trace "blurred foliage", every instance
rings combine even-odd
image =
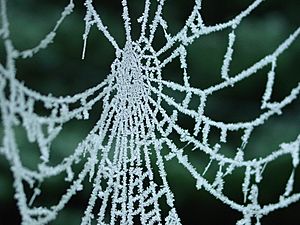
[[[51,93],[56,96],[73,94],[95,85],[104,79],[110,71],[110,65],[114,58],[113,48],[96,29],[92,31],[88,41],[86,60],[81,60],[84,8],[81,1],[75,1],[77,9],[63,24],[54,43],[30,60],[19,60],[17,77],[31,88],[46,94]],[[246,68],[267,54],[271,53],[300,23],[300,0],[273,0],[264,2],[253,14],[243,21],[237,31],[237,40],[231,68],[232,76]],[[233,224],[241,216],[205,192],[196,190],[194,179],[175,161],[166,162],[169,183],[175,195],[177,208],[184,225],[213,224]],[[12,37],[17,48],[24,49],[33,47],[51,30],[67,0],[9,0],[8,3]],[[260,71],[254,76],[243,81],[235,87],[220,91],[209,98],[206,110],[207,115],[217,120],[229,122],[254,119],[260,110],[260,100],[265,87],[267,68]],[[220,82],[220,70],[227,43],[228,30],[199,38],[195,43],[188,48],[188,68],[191,84],[196,87],[205,88]],[[252,142],[247,146],[246,153],[249,158],[266,155],[277,148],[281,142],[294,140],[300,129],[300,100],[298,99],[284,111],[283,115],[274,117],[263,126],[257,129],[252,138]],[[275,90],[272,99],[281,100],[300,80],[300,40],[298,39],[279,59],[278,64]],[[53,162],[58,162],[70,153],[89,131],[101,112],[96,108],[90,121],[73,122],[65,127],[63,132],[53,144]],[[0,157],[0,225],[20,224],[20,220],[13,196],[12,178],[7,161]],[[238,13],[253,1],[227,0],[203,0],[203,19],[208,24],[213,24],[228,20]],[[288,159],[277,160],[266,172],[262,186],[261,201],[275,200],[283,189],[292,166],[286,163]],[[121,6],[118,0],[97,2],[97,7],[109,29],[119,43],[124,43],[124,33],[121,17]],[[173,34],[181,28],[193,5],[193,1],[171,0],[166,3],[164,15]],[[88,189],[81,194],[75,197],[65,210],[59,214],[58,219],[50,224],[56,225],[67,224],[79,224],[89,193]],[[278,224],[295,225],[299,224],[300,203],[296,203],[287,209],[281,210],[263,219],[263,224]],[[24,164],[34,169],[39,158],[37,146],[28,143],[24,130],[17,128],[18,140]],[[225,190],[233,200],[241,200],[241,183],[243,171],[236,171],[225,185]],[[48,199],[55,202],[55,191],[63,193],[66,185],[62,176],[48,182]],[[166,68],[163,75],[166,79],[181,82],[181,72],[177,63],[175,62]],[[129,5],[133,18],[137,18],[142,10],[142,0],[129,0]],[[190,152],[191,160],[202,168],[206,165],[208,158],[200,153]],[[223,154],[232,155],[232,147],[237,145],[238,138],[233,135],[231,145],[223,146]],[[0,46],[0,62],[5,63],[4,46]],[[193,127],[188,118],[181,118],[186,127]],[[214,174],[213,168],[207,175],[212,178]],[[161,39],[157,39],[155,43],[159,49]],[[138,29],[134,29],[133,34],[138,37]],[[296,171],[296,176],[300,178],[300,171]],[[296,187],[300,190],[299,178]],[[214,139],[220,134],[216,133]]]

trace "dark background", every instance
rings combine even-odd
[[[52,93],[54,96],[75,94],[95,85],[103,80],[110,70],[110,66],[114,58],[113,49],[100,33],[94,28],[89,36],[85,61],[80,59],[83,44],[82,37],[84,30],[84,9],[82,1],[77,1],[74,13],[63,23],[53,44],[47,49],[42,51],[31,59],[18,61],[17,78],[24,81],[27,86],[44,94]],[[270,0],[264,2],[248,17],[243,21],[237,30],[237,37],[230,74],[234,75],[250,66],[264,56],[270,53],[300,25],[300,0]],[[183,225],[221,225],[234,224],[242,216],[204,191],[196,190],[194,181],[184,168],[177,164],[174,159],[166,163],[169,184],[175,195],[177,209]],[[13,41],[18,49],[26,49],[35,46],[53,27],[67,1],[57,0],[9,0],[8,11]],[[254,119],[260,111],[260,104],[266,82],[266,74],[270,68],[266,67],[250,78],[246,79],[235,87],[218,92],[210,98],[205,114],[216,120],[227,122],[250,120]],[[228,30],[202,37],[188,48],[188,68],[191,84],[196,87],[204,88],[220,82],[220,71],[227,44]],[[275,116],[255,131],[246,150],[247,157],[264,156],[277,149],[280,143],[295,140],[300,130],[300,98],[284,109],[282,116]],[[287,51],[279,57],[274,91],[272,100],[281,100],[300,80],[300,39],[298,38]],[[277,202],[278,198],[283,192],[292,167],[289,157],[283,157],[270,165],[264,174],[260,196],[260,201],[266,203]],[[12,177],[8,164],[2,157],[0,161],[0,225],[9,225],[20,224],[20,219],[13,196]],[[72,151],[87,133],[99,116],[96,112],[89,121],[71,123],[65,126],[63,132],[53,144],[54,154],[58,161]],[[213,25],[232,18],[253,1],[235,0],[204,0],[202,14],[205,23]],[[121,5],[118,0],[95,1],[100,14],[120,46],[124,45],[124,33],[121,16]],[[169,0],[166,4],[164,14],[173,34],[182,27],[193,5],[193,0]],[[88,189],[80,195],[75,197],[51,224],[55,225],[66,224],[79,224],[89,193]],[[299,225],[300,202],[286,208],[276,211],[261,219],[264,225]],[[18,144],[23,151],[21,156],[26,166],[33,168],[39,156],[27,142],[24,131],[19,130],[18,135]],[[225,186],[226,192],[233,200],[242,201],[241,187],[243,170],[229,178]],[[55,201],[55,192],[64,192],[66,185],[62,178],[56,178],[47,183],[48,199]],[[138,17],[142,11],[142,0],[129,0],[130,14],[133,19]],[[168,67],[163,76],[169,80],[179,81],[178,65],[176,62]],[[239,141],[238,135],[233,134],[225,150],[230,154]],[[206,165],[207,161],[196,154],[190,154],[193,162]],[[299,168],[296,172],[295,192],[300,190],[300,173]],[[0,62],[5,63],[5,54],[1,45]],[[133,36],[138,37],[137,24],[133,22]],[[180,118],[188,126],[193,127],[188,118]],[[155,43],[159,49],[160,38]]]

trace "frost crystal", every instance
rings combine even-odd
[[[90,30],[94,26],[103,34],[115,49],[115,58],[111,66],[111,72],[104,81],[96,86],[74,96],[58,97],[46,96],[28,88],[20,81],[16,79],[16,60],[20,58],[29,58],[46,48],[53,42],[61,24],[74,9],[73,0],[65,7],[53,29],[36,47],[22,51],[16,49],[11,39],[6,7],[6,0],[1,0],[1,13],[2,25],[0,32],[6,51],[6,65],[0,65],[0,94],[2,123],[4,131],[0,153],[9,161],[14,178],[15,197],[24,225],[39,225],[46,224],[55,219],[59,211],[63,209],[72,197],[84,188],[84,181],[88,180],[93,186],[82,220],[81,225],[100,224],[134,224],[135,218],[142,224],[155,224],[180,225],[181,221],[176,211],[173,194],[168,183],[164,162],[175,158],[190,174],[195,180],[196,188],[205,190],[225,204],[240,212],[243,217],[236,223],[240,225],[249,225],[255,220],[258,225],[262,217],[280,208],[286,207],[300,199],[300,193],[294,192],[295,171],[299,163],[300,135],[292,142],[281,144],[279,148],[264,158],[249,160],[244,159],[244,151],[253,130],[275,115],[299,96],[300,83],[296,84],[287,96],[280,101],[274,102],[271,98],[276,72],[277,59],[300,34],[299,27],[271,53],[237,74],[230,74],[230,65],[233,57],[236,36],[235,31],[239,25],[264,0],[256,0],[243,11],[230,20],[216,25],[206,25],[202,19],[201,0],[195,0],[193,9],[185,24],[177,34],[173,35],[168,31],[168,24],[163,15],[165,0],[145,0],[143,13],[138,20],[140,27],[140,36],[134,41],[131,34],[131,21],[127,0],[121,0],[126,42],[124,46],[119,45],[101,19],[101,14],[94,8],[92,0],[85,0],[86,13],[85,22],[83,57],[87,54],[86,50]],[[222,89],[233,87],[241,81],[255,75],[257,71],[268,66],[272,67],[267,76],[266,88],[261,101],[261,114],[251,121],[232,123],[215,121],[204,114],[207,98]],[[228,29],[228,45],[220,72],[222,82],[205,89],[194,88],[190,85],[186,59],[188,46],[201,36]],[[99,120],[90,132],[80,143],[73,152],[60,163],[54,166],[50,163],[51,143],[60,133],[65,123],[74,120],[89,119],[90,111],[99,101],[103,101],[103,109]],[[259,202],[259,184],[263,178],[263,170],[271,162],[285,155],[290,155],[294,169],[278,202],[264,205]],[[44,180],[63,173],[69,186],[56,205],[50,207],[42,206],[33,206],[36,198],[44,194],[40,188]],[[41,161],[36,170],[27,169],[21,162],[14,127],[18,125],[25,128],[29,142],[38,144]],[[224,194],[225,178],[238,169],[243,169],[244,175],[241,190],[244,196],[244,202],[235,202]],[[211,159],[202,172],[194,167],[187,156],[185,147],[181,147],[172,139],[172,133],[178,135],[182,144],[192,146],[192,151],[201,151]],[[221,144],[227,142],[227,133],[241,131],[241,145],[232,159],[220,153]],[[182,84],[164,80],[162,76],[163,69],[178,57],[181,67],[178,71],[183,80]],[[194,123],[194,133],[190,132],[178,124],[178,115],[188,116]],[[159,28],[163,30],[165,43],[158,51],[153,48],[153,42]],[[205,176],[213,161],[219,168],[212,183]],[[219,143],[212,147],[208,140],[213,128],[220,131]],[[41,103],[50,112],[48,116],[41,116],[35,109],[35,105]],[[166,88],[185,96],[182,101],[175,99],[164,92]],[[199,104],[196,110],[190,107],[191,98],[199,98]],[[84,164],[80,173],[74,172],[74,166],[80,162]],[[150,17],[150,7],[152,3],[156,8],[154,16]],[[32,196],[25,192],[25,184],[32,188]],[[172,114],[165,109],[164,104],[173,109]],[[99,210],[95,212],[95,202],[100,202]]]

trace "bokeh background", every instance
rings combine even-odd
[[[113,49],[101,34],[94,28],[91,33],[88,42],[86,58],[82,61],[81,56],[83,43],[82,36],[84,29],[84,10],[83,1],[75,1],[76,7],[74,13],[63,23],[53,44],[47,49],[42,51],[31,59],[18,61],[17,78],[24,81],[27,86],[44,94],[52,93],[54,96],[75,94],[95,85],[103,80],[109,72],[114,56]],[[271,52],[300,25],[300,0],[269,0],[264,2],[246,19],[241,24],[237,31],[237,37],[231,69],[231,75],[236,74]],[[183,225],[227,225],[234,224],[242,216],[204,191],[195,189],[195,182],[184,168],[177,164],[174,159],[166,163],[170,186],[175,194],[177,210]],[[25,49],[35,46],[53,27],[67,1],[63,0],[8,0],[8,13],[13,41],[18,49]],[[210,97],[205,114],[216,120],[228,122],[249,120],[256,117],[260,111],[260,104],[266,82],[266,74],[270,68],[266,67],[250,78],[243,81],[235,87],[221,91]],[[204,88],[220,82],[220,70],[227,43],[228,30],[202,37],[188,48],[188,71],[191,77],[191,84],[196,87]],[[293,141],[300,132],[300,98],[285,109],[282,115],[273,117],[266,124],[255,131],[246,150],[247,157],[252,158],[266,155],[278,148],[279,143]],[[300,80],[300,38],[279,58],[274,92],[272,96],[272,100],[281,100]],[[53,144],[53,162],[58,161],[67,156],[86,135],[101,113],[98,108],[93,111],[90,121],[75,121],[65,126],[62,133]],[[264,174],[260,196],[262,202],[276,202],[283,191],[292,168],[289,157],[283,157],[270,165]],[[12,176],[7,162],[1,156],[0,161],[0,225],[11,225],[20,224],[20,218],[15,202]],[[202,16],[206,24],[215,24],[230,19],[253,1],[247,0],[203,0]],[[121,5],[119,0],[103,1],[95,0],[98,11],[121,47],[124,43],[124,32],[121,16]],[[173,34],[181,28],[193,5],[193,0],[169,0],[166,4],[164,14]],[[66,224],[71,225],[79,224],[89,195],[89,187],[83,193],[75,197],[51,224],[56,225]],[[279,210],[265,217],[262,221],[264,225],[300,225],[300,203],[296,203],[285,209]],[[39,156],[32,145],[27,141],[24,131],[20,129],[16,132],[23,162],[30,168],[34,168]],[[45,202],[49,204],[56,202],[56,193],[63,193],[67,185],[62,176],[53,179],[47,183]],[[243,171],[239,171],[226,180],[226,193],[239,202],[242,198],[241,189]],[[179,64],[175,62],[166,69],[163,76],[168,80],[180,81]],[[132,19],[136,19],[142,11],[143,0],[128,0]],[[233,134],[224,150],[229,156],[240,142],[239,134]],[[192,162],[205,166],[208,160],[194,153],[190,155]],[[296,172],[295,190],[300,191],[300,173],[299,168]],[[0,51],[0,62],[5,64],[5,53],[1,42]],[[180,118],[186,125],[192,127],[188,118]],[[134,37],[138,37],[138,29],[134,26],[133,33]],[[161,41],[158,37],[155,42],[156,48],[160,46]],[[214,171],[210,171],[206,176],[213,178]]]

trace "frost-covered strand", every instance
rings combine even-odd
[[[263,113],[258,117],[253,120],[248,122],[226,123],[222,122],[214,121],[204,115],[202,115],[202,119],[204,123],[221,129],[231,130],[231,131],[251,128],[264,124],[264,122],[272,116],[272,115],[280,113],[281,110],[297,98],[300,92],[300,83],[291,91],[290,95],[286,96],[281,102],[275,103],[273,105],[268,111]],[[156,94],[160,94],[158,95],[167,103],[171,106],[174,107],[180,112],[193,118],[197,118],[198,114],[195,110],[189,109],[184,108],[181,104],[177,103],[174,99],[164,94],[159,92],[156,88],[152,87],[149,88]]]
[[[256,74],[256,72],[269,64],[274,62],[294,41],[299,35],[300,33],[300,27],[293,32],[273,53],[266,56],[262,59],[255,63],[250,67],[244,70],[238,74],[237,75],[233,75],[231,78],[224,81],[219,84],[213,86],[206,89],[202,91],[196,88],[191,87],[189,88],[175,83],[162,80],[154,79],[155,78],[149,79],[152,81],[164,84],[172,88],[184,91],[184,90],[188,90],[195,94],[201,94],[203,91],[206,95],[210,95],[217,91],[221,90],[225,88],[234,86],[237,83],[246,78],[255,74]],[[169,60],[172,59],[178,55],[178,51],[176,48],[171,55],[163,65],[168,63],[172,61],[173,60]],[[155,55],[159,56],[159,52]]]
[[[296,153],[293,152],[299,152],[300,136],[299,136],[296,141],[291,143],[282,145],[282,149],[274,152],[270,155],[265,158],[259,160],[251,161],[239,161],[240,163],[237,162],[237,166],[246,166],[248,169],[251,166],[257,168],[261,165],[265,166],[269,162],[271,162],[277,158],[285,154],[291,154],[292,156]],[[275,207],[286,207],[290,204],[298,200],[298,194],[294,194],[293,196],[286,199],[283,198],[277,203],[271,206]],[[223,198],[222,200],[224,203],[228,202],[229,205],[234,208],[236,207],[241,209],[241,211],[247,211],[251,212],[251,208],[250,206],[243,208],[243,206],[237,206],[228,199],[227,201],[225,196],[219,196],[218,194],[214,194],[216,197],[221,198],[225,197],[225,201]],[[183,158],[186,162],[185,166],[188,167],[189,171],[196,175],[197,181],[201,180],[201,182],[197,182],[198,186],[206,183],[195,174],[199,174],[191,168],[194,168],[186,161],[186,157]],[[267,206],[264,206],[264,209],[257,211],[257,208],[253,211],[252,215],[265,215]],[[244,191],[246,195],[248,187],[250,171],[246,172],[248,178],[245,178]],[[176,147],[171,143],[170,147],[173,151],[177,152]],[[224,162],[233,163],[233,161],[229,162],[221,156],[220,162]],[[184,133],[185,137],[187,141],[191,142],[191,139],[188,139],[183,131],[178,132],[180,133]],[[207,190],[214,192],[210,186]],[[170,143],[168,139],[165,139],[167,143]],[[178,151],[178,153],[182,154],[182,151]],[[174,128],[176,131],[176,126]]]
[[[287,207],[289,205],[297,201],[299,201],[300,197],[300,193],[296,193],[286,198],[281,198],[278,203],[271,204],[259,207],[261,208],[259,209],[255,208],[253,209],[251,204],[246,206],[237,203],[231,200],[223,194],[222,194],[210,184],[209,183],[206,179],[202,177],[190,163],[188,160],[187,156],[182,154],[182,151],[177,151],[177,148],[170,140],[166,139],[165,140],[170,149],[176,153],[179,163],[183,165],[191,174],[205,189],[207,191],[219,199],[224,203],[229,205],[232,208],[237,210],[241,212],[246,212],[250,214],[248,215],[266,215],[275,210],[279,208]],[[300,140],[298,137],[298,141]],[[274,159],[270,160],[273,161]]]
[[[272,63],[272,65],[271,69],[268,73],[268,75],[266,87],[262,100],[262,104],[261,107],[262,109],[267,107],[268,103],[269,99],[270,100],[274,83],[275,77],[275,70],[274,72],[276,65],[276,61],[275,59]]]
[[[151,24],[149,25],[150,29],[150,34],[148,40],[149,40],[148,43],[151,44],[152,44],[153,38],[154,40],[154,35],[161,20],[162,16],[162,12],[164,4],[165,4],[165,0],[158,0],[158,6],[155,12],[155,15],[153,20]]]
[[[108,75],[108,78],[107,78],[103,81],[95,86],[86,90],[81,93],[76,94],[72,96],[61,96],[57,97],[50,95],[52,94],[46,95],[44,95],[27,87],[21,82],[17,80],[14,81],[17,91],[21,92],[25,95],[38,101],[41,101],[45,103],[45,104],[49,103],[50,104],[64,104],[62,103],[69,104],[74,103],[78,101],[83,98],[87,98],[92,95],[96,92],[100,90],[110,82],[111,82],[111,75]],[[5,78],[8,79],[10,78],[10,74],[8,70],[2,67],[2,71],[0,68],[1,75]]]
[[[86,18],[93,18],[93,21],[95,21],[95,23],[99,31],[103,34],[116,50],[116,54],[119,55],[120,53],[120,49],[117,43],[113,37],[109,32],[107,28],[103,23],[100,16],[99,15],[94,8],[92,4],[92,0],[85,0],[85,5],[87,9],[86,16]],[[86,30],[83,36],[85,43],[88,36],[90,29],[86,29]],[[83,57],[84,57],[86,49],[86,44],[84,44],[83,55],[82,53]],[[84,22],[89,23],[90,23],[89,19]],[[87,26],[89,26],[88,24]]]
[[[148,21],[150,8],[151,2],[150,0],[145,0],[144,9],[142,15],[137,21],[140,23],[141,23],[141,30],[140,35],[139,42],[142,42],[145,38],[146,26]]]
[[[7,8],[6,3],[7,5],[7,0],[1,0],[0,4],[1,8],[1,26],[2,24],[0,31],[0,35],[3,39],[7,39],[9,36],[9,24],[7,16]]]
[[[221,68],[221,77],[226,80],[230,79],[229,78],[229,75],[228,75],[230,63],[232,59],[233,49],[233,45],[235,41],[235,34],[234,29],[228,36],[228,45],[227,50],[224,56],[223,64]]]
[[[131,25],[128,9],[128,5],[127,0],[122,0],[121,2],[122,4],[123,12],[122,16],[124,21],[124,25],[126,36],[126,40],[130,42],[131,40]]]
[[[184,141],[194,144],[196,148],[210,155],[211,158],[220,162],[229,163],[227,164],[232,164],[238,167],[245,166],[251,166],[256,167],[260,165],[264,166],[266,164],[277,159],[277,158],[286,154],[296,155],[295,152],[299,152],[299,148],[295,148],[295,144],[296,146],[300,144],[300,134],[295,141],[287,144],[282,144],[279,150],[275,151],[274,151],[269,155],[264,158],[260,158],[259,160],[254,160],[242,161],[238,158],[234,159],[226,157],[214,151],[215,150],[206,145],[201,142],[195,138],[185,130],[176,124],[175,125],[174,123],[173,128],[181,137]],[[167,117],[168,121],[172,121],[170,117],[168,117],[168,116],[164,109],[161,108],[161,106],[157,106],[157,104],[154,100],[150,98],[149,101],[150,99],[151,104],[155,105],[159,108],[162,113],[163,117]]]
[[[163,47],[158,51],[157,55],[161,55],[164,52],[171,48],[175,43],[179,42],[183,42],[188,44],[192,44],[192,42],[201,36],[201,35],[213,33],[227,28],[239,23],[254,10],[257,6],[263,2],[263,0],[255,0],[252,4],[248,6],[248,8],[243,11],[234,18],[233,19],[223,23],[214,25],[208,26],[201,24],[200,29],[189,37],[185,36],[184,33],[186,32],[188,24],[181,29],[178,33],[168,40],[164,47]],[[196,6],[192,12],[191,15],[193,15],[194,11],[199,10]]]
[[[50,43],[52,43],[56,35],[56,32],[61,25],[65,18],[73,12],[74,6],[73,0],[70,0],[70,1],[61,14],[61,16],[57,22],[52,31],[46,35],[46,37],[40,41],[40,42],[36,47],[18,52],[18,56],[22,58],[30,58],[41,50],[47,48]]]
[[[288,48],[300,34],[300,27],[299,27],[276,49],[273,53],[266,56],[262,59],[257,62],[250,67],[241,72],[237,75],[233,76],[232,78],[217,85],[208,88],[204,90],[205,93],[209,95],[215,92],[216,91],[220,90],[229,86],[231,86],[240,81],[254,74],[259,70],[271,63]]]

